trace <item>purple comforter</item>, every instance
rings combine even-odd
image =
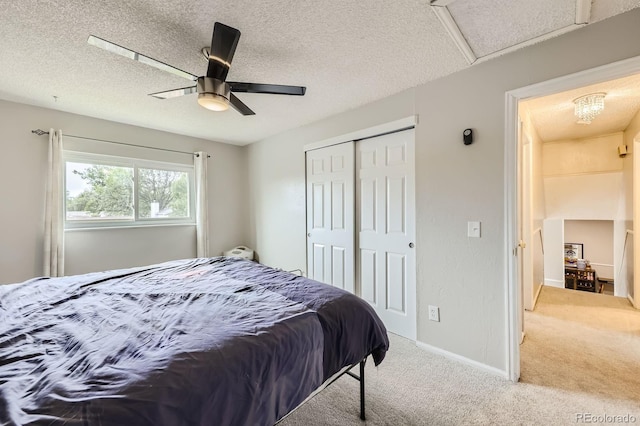
[[[389,344],[385,327],[368,304],[353,295],[321,283],[239,259],[215,258],[174,261],[147,267],[50,279],[42,278],[0,287],[0,424],[201,425],[269,425],[281,418],[336,372],[371,354],[377,366],[383,359]]]

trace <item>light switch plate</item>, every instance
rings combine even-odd
[[[481,236],[481,222],[477,221],[469,221],[468,224],[468,237],[476,238],[480,238]]]
[[[433,321],[438,322],[440,321],[439,308],[439,307],[431,305],[429,305],[428,308],[428,314],[429,320]]]

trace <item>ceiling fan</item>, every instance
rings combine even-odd
[[[233,93],[255,93],[289,95],[301,96],[305,94],[306,88],[302,86],[296,86],[250,83],[225,81],[241,34],[241,31],[215,21],[210,49],[203,49],[203,53],[208,57],[208,65],[206,76],[197,76],[98,37],[90,35],[87,42],[92,45],[165,71],[196,82],[196,85],[172,90],[154,93],[149,95],[159,99],[167,99],[198,92],[198,103],[205,108],[215,111],[224,111],[230,105],[243,115],[256,115],[251,109],[236,97]]]

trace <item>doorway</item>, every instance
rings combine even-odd
[[[507,276],[508,334],[509,338],[508,353],[508,372],[511,380],[516,381],[520,378],[520,344],[523,328],[522,309],[524,296],[521,276],[525,269],[522,263],[526,247],[531,245],[531,234],[528,241],[524,241],[525,233],[521,232],[522,213],[520,213],[522,192],[519,185],[523,178],[518,164],[522,154],[518,139],[521,130],[518,119],[518,105],[521,100],[539,97],[640,73],[640,57],[627,60],[508,92],[506,96],[506,135],[505,139],[506,163],[506,202],[507,222],[506,226],[507,244]],[[637,295],[638,282],[634,279],[630,285]],[[634,258],[633,263],[638,261]]]

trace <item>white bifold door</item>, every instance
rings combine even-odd
[[[310,278],[338,287],[354,293],[355,239],[354,229],[355,225],[354,218],[354,141],[306,152],[307,218],[307,271]]]
[[[413,340],[416,338],[416,261],[414,244],[415,238],[415,225],[414,130],[408,130],[361,141],[357,144],[356,165],[357,177],[356,204],[358,208],[356,227],[358,232],[357,279],[360,296],[372,305],[385,324],[388,330]]]
[[[336,145],[307,152],[307,267],[308,277],[354,292],[372,305],[390,332],[415,340],[416,336],[416,290],[415,225],[414,129],[363,140]]]

